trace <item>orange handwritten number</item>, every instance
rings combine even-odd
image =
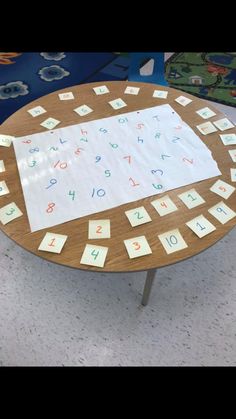
[[[218,186],[220,187],[218,188],[224,192],[226,192],[226,188],[222,186]]]
[[[132,243],[135,247],[135,250],[139,250],[141,246],[140,245],[138,242],[134,242]]]
[[[50,241],[52,242],[47,245],[50,246],[55,246],[55,244],[54,243],[56,239],[54,238]]]
[[[53,207],[55,207],[55,203],[50,203],[49,202],[48,207],[46,210],[47,213],[52,213],[53,211]]]
[[[96,233],[100,234],[101,232],[102,234],[101,228],[102,230],[102,226],[97,226]]]

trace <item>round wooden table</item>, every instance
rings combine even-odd
[[[95,214],[77,219],[46,229],[31,233],[13,146],[7,147],[0,147],[0,160],[4,161],[6,171],[0,174],[0,181],[5,180],[11,193],[0,197],[0,208],[14,201],[22,212],[22,216],[5,225],[0,224],[1,230],[19,245],[36,255],[49,261],[77,269],[110,272],[122,272],[147,271],[147,279],[145,285],[142,303],[146,305],[156,269],[168,265],[184,260],[201,252],[214,244],[233,228],[236,223],[236,217],[223,225],[209,213],[208,209],[224,199],[209,190],[218,177],[231,185],[230,168],[235,166],[228,152],[236,146],[224,146],[219,136],[220,130],[204,137],[195,126],[205,122],[195,111],[209,105],[205,101],[184,92],[171,88],[144,83],[113,81],[86,84],[75,86],[51,93],[38,99],[23,107],[7,119],[1,126],[0,133],[17,137],[46,131],[40,124],[48,117],[52,117],[62,122],[58,127],[63,127],[100,118],[112,116],[168,103],[195,132],[212,152],[213,157],[223,175],[199,182],[123,205]],[[105,265],[103,268],[94,267],[80,264],[80,259],[87,243],[109,247]],[[189,247],[167,255],[157,235],[178,228]],[[47,230],[54,233],[67,235],[68,239],[61,253],[55,254],[37,250]],[[153,253],[134,259],[129,259],[123,240],[145,235]],[[88,219],[111,219],[111,239],[88,240]],[[201,239],[184,224],[201,213],[216,226],[216,230]],[[143,205],[152,218],[151,222],[132,228],[124,212]],[[167,193],[177,207],[177,211],[161,217],[150,203],[155,199],[160,198]],[[179,198],[178,194],[193,188],[204,198],[205,203],[190,210],[184,204]],[[72,110],[83,104],[90,106],[95,111],[85,116],[81,117]],[[114,110],[107,102],[121,97],[127,105],[124,109]],[[34,118],[26,111],[38,105],[43,106],[48,112]],[[193,101],[185,107],[179,104],[174,100],[182,94]],[[233,193],[225,202],[232,210],[236,211],[236,193]],[[135,86],[140,88],[139,95],[123,94],[126,86]],[[152,96],[155,89],[168,91],[168,99],[160,99]],[[93,87],[106,85],[110,92],[102,95],[95,95]],[[69,91],[73,92],[74,100],[59,100],[58,94]],[[215,121],[226,116],[210,105],[209,106],[217,114],[206,121]],[[232,133],[236,132],[234,128],[222,133]]]

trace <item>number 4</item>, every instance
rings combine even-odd
[[[91,252],[91,254],[94,258],[95,261],[98,255],[99,255],[99,251],[96,252],[95,249]]]

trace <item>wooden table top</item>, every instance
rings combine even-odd
[[[49,116],[62,122],[58,127],[63,127],[100,118],[112,116],[150,107],[168,103],[194,131],[202,140],[212,152],[213,157],[217,162],[222,175],[169,191],[88,216],[83,217],[49,228],[31,233],[13,146],[7,147],[0,147],[0,160],[4,161],[6,171],[0,174],[0,181],[5,181],[11,193],[0,197],[0,208],[14,201],[24,214],[5,225],[0,224],[1,230],[9,237],[25,249],[49,261],[78,269],[111,272],[139,271],[157,268],[176,263],[199,253],[212,245],[227,234],[236,224],[236,217],[223,225],[208,212],[209,208],[223,200],[232,210],[236,211],[236,191],[231,195],[229,199],[225,200],[209,190],[218,178],[234,186],[231,181],[230,168],[235,166],[228,152],[236,146],[224,146],[219,136],[221,130],[205,136],[197,130],[196,125],[206,122],[195,111],[209,105],[205,101],[184,92],[171,88],[151,84],[121,81],[112,81],[86,84],[71,87],[57,91],[42,97],[23,107],[7,119],[0,128],[0,133],[18,137],[39,132],[45,132],[45,128],[39,125]],[[94,267],[80,264],[80,260],[86,244],[105,246],[109,248],[104,268]],[[178,228],[189,247],[171,254],[167,254],[157,235],[177,228]],[[143,235],[145,235],[152,250],[152,254],[133,259],[129,259],[123,240]],[[37,250],[46,232],[46,231],[68,235],[67,241],[60,255]],[[88,223],[89,219],[111,219],[111,239],[88,240]],[[215,226],[216,230],[201,239],[184,224],[201,213]],[[152,218],[151,222],[132,228],[124,212],[143,205]],[[155,199],[160,198],[168,194],[179,210],[161,217],[150,203]],[[205,203],[192,209],[188,209],[177,195],[193,188],[204,198]],[[85,103],[95,111],[85,116],[81,117],[72,110]],[[107,102],[117,98],[122,98],[128,106],[119,110],[113,109]],[[34,118],[26,111],[38,105],[43,106],[48,112]],[[72,91],[74,95],[74,100],[59,101],[58,93]],[[93,87],[106,85],[111,93],[101,95],[95,95]],[[123,93],[128,85],[140,87],[139,95],[129,95]],[[181,95],[189,98],[193,101],[185,107],[178,104],[174,99]],[[169,91],[167,99],[159,99],[152,96],[155,89]],[[226,116],[210,105],[211,109],[215,111],[216,115],[207,120],[211,122]],[[222,133],[236,133],[234,128]]]

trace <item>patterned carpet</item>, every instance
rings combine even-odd
[[[187,92],[208,100],[210,100],[232,106],[236,106],[236,53],[234,52],[227,53],[217,52],[210,53],[205,52],[203,53],[177,53],[173,55],[167,60],[165,70],[166,78],[170,86]]]
[[[57,90],[78,84],[96,81],[117,80],[127,80],[131,59],[129,53],[120,53],[110,52],[106,53],[66,52],[30,52],[18,53],[14,52],[0,53],[0,124],[13,113],[26,104],[42,96]],[[236,106],[236,53],[178,53],[171,56],[166,63],[166,78],[171,86],[203,98],[232,106]]]
[[[96,81],[115,80],[123,80],[127,79],[130,60],[128,54],[120,53],[108,53],[52,52],[0,53],[0,123],[20,108],[30,102],[42,96],[57,90],[65,88],[69,86]]]

